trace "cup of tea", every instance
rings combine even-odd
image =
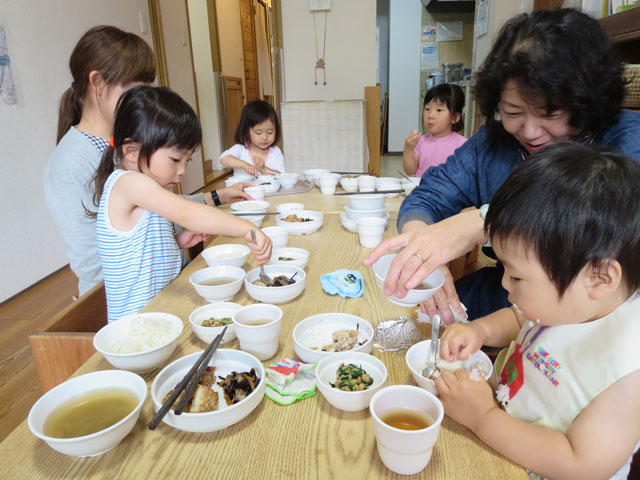
[[[283,313],[281,309],[273,304],[256,304],[246,305],[234,312],[232,319],[238,341],[239,339],[240,349],[253,355],[262,361],[269,359],[275,355],[279,346],[279,337],[282,326],[282,317]]]
[[[432,394],[416,386],[404,385],[395,385],[381,389],[371,399],[369,407],[373,421],[378,453],[384,465],[390,470],[396,473],[406,475],[416,474],[424,469],[429,462],[432,455],[433,447],[438,438],[441,423],[444,416],[444,409],[439,399]]]

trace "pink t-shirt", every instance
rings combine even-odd
[[[467,138],[456,132],[452,132],[451,134],[445,137],[435,138],[428,134],[422,136],[413,151],[418,154],[419,160],[419,164],[415,176],[419,178],[429,167],[438,165],[444,163],[454,152],[458,148],[466,142]]]

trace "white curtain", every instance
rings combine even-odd
[[[270,96],[274,95],[271,66],[267,40],[266,35],[266,29],[265,8],[259,6],[256,10],[255,20],[256,32],[256,42],[258,71],[261,94],[261,96]]]

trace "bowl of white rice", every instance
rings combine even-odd
[[[148,312],[125,316],[101,328],[94,337],[93,344],[96,350],[102,354],[110,364],[117,368],[137,373],[143,373],[154,369],[162,365],[174,351],[178,339],[184,327],[183,321],[175,315],[159,312]]]

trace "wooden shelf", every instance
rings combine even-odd
[[[610,37],[612,42],[621,58],[627,63],[632,63],[636,64],[640,63],[640,6],[632,9],[622,12],[600,19],[599,22]]]

